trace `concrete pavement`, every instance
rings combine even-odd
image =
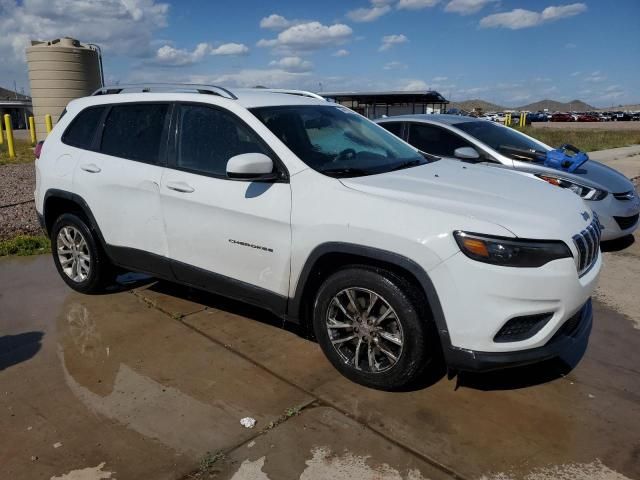
[[[640,478],[640,381],[640,332],[631,320],[599,302],[595,304],[596,323],[586,355],[574,351],[566,360],[577,368],[558,362],[487,375],[462,375],[451,381],[439,375],[425,380],[424,388],[411,392],[389,393],[370,390],[349,382],[334,371],[315,344],[279,327],[279,321],[263,312],[218,297],[164,283],[133,283],[107,295],[83,296],[68,289],[58,277],[49,256],[0,259],[0,340],[5,346],[0,365],[0,464],[6,478],[177,479],[195,471],[202,457],[216,460],[211,469],[218,478],[250,479],[311,478],[431,478],[499,479],[551,478],[549,471],[579,471],[583,478]],[[258,420],[255,429],[245,429],[238,421],[247,415]],[[225,456],[205,457],[207,452],[223,452]]]

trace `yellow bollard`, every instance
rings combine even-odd
[[[46,114],[45,117],[45,121],[47,133],[48,134],[50,133],[53,127],[52,124],[52,118],[50,114]]]
[[[9,158],[15,158],[15,152],[13,135],[11,122],[11,118],[9,114],[4,114],[4,121],[6,129],[7,141],[8,152]]]
[[[0,145],[4,143],[4,138],[3,133],[2,122],[0,118]]]
[[[29,116],[29,127],[32,145],[35,145],[37,141],[36,135],[34,118],[33,116]]]

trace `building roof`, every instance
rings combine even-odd
[[[27,100],[31,101],[31,98],[25,95],[0,87],[0,101],[5,100],[23,100],[21,101]]]
[[[367,92],[350,91],[340,92],[323,92],[319,93],[322,97],[333,99],[340,102],[345,101],[357,101],[361,103],[434,103],[445,104],[449,103],[439,92],[430,90],[424,91],[389,91]]]
[[[379,122],[396,121],[432,122],[450,125],[467,122],[486,121],[478,118],[460,115],[440,114],[413,114],[411,115],[402,115],[385,117],[378,120]]]

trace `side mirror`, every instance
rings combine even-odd
[[[460,159],[467,160],[477,160],[481,157],[478,151],[471,147],[462,147],[455,149],[454,154],[455,157]]]
[[[274,163],[269,157],[261,153],[247,153],[234,156],[228,160],[226,168],[227,177],[234,179],[242,179],[256,181],[269,181],[277,179],[277,175],[274,171]]]

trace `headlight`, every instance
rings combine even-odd
[[[462,252],[469,258],[482,262],[497,265],[515,267],[540,267],[551,261],[562,258],[571,258],[572,254],[567,245],[561,241],[529,240],[524,240],[485,235],[468,232],[456,231],[454,236]]]
[[[546,175],[538,175],[538,177],[553,185],[569,189],[581,197],[586,200],[593,200],[595,201],[604,199],[607,195],[607,192],[591,187],[586,186],[564,179]]]

